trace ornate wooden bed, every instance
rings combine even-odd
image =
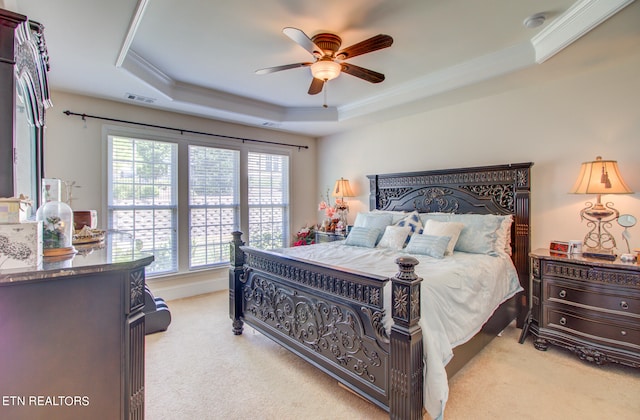
[[[229,279],[230,314],[234,334],[240,335],[246,323],[322,370],[353,391],[390,413],[392,419],[421,419],[423,415],[423,332],[418,323],[421,313],[419,302],[421,280],[414,272],[416,260],[410,257],[398,258],[398,274],[392,278],[365,274],[328,265],[299,260],[277,253],[245,247],[240,232],[234,232]],[[512,256],[523,292],[504,302],[474,338],[454,349],[454,357],[446,367],[449,378],[516,317],[521,328],[528,309],[530,228],[529,220],[530,180],[531,162],[503,165],[370,176],[370,209],[513,215],[512,236]],[[383,288],[388,281],[392,282],[391,310],[394,324],[389,335],[383,325]]]

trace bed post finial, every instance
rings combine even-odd
[[[395,262],[399,267],[399,272],[391,279],[392,285],[392,316],[394,323],[391,329],[390,344],[391,364],[391,383],[389,399],[390,415],[392,419],[422,419],[423,395],[423,343],[422,330],[418,323],[420,318],[420,284],[423,280],[415,274],[415,266],[420,262],[412,257],[398,257]]]
[[[242,232],[235,230],[232,234],[233,238],[230,244],[230,259],[229,282],[229,313],[230,317],[233,321],[233,334],[240,335],[243,329],[242,312],[242,289],[243,285],[241,278],[243,273],[244,257],[244,253],[240,247],[246,244],[241,240]]]

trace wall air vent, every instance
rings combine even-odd
[[[125,97],[126,99],[138,102],[146,103],[147,104],[151,104],[155,103],[157,99],[153,98],[145,97],[137,94],[127,93],[126,92]]]

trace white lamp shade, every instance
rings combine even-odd
[[[349,181],[343,178],[337,180],[332,191],[332,197],[351,197],[355,196],[353,192],[350,187]]]
[[[582,163],[579,175],[570,193],[581,194],[631,194],[633,192],[626,184],[622,178],[616,161],[610,160],[603,160],[598,156],[595,161],[587,162]]]

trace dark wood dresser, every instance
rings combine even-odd
[[[107,243],[94,250],[86,250],[70,259],[58,261],[45,261],[40,268],[0,270],[0,418],[11,419],[60,418],[73,419],[144,419],[144,355],[145,323],[144,313],[145,267],[153,261],[153,256],[136,254],[132,249],[126,252]]]
[[[553,255],[546,249],[539,249],[531,253],[531,304],[530,331],[535,336],[534,345],[539,350],[546,350],[549,344],[557,345],[573,351],[580,359],[597,364],[615,362],[634,367],[640,367],[640,265],[633,263],[624,263],[618,260],[612,262],[582,257],[578,255]]]

